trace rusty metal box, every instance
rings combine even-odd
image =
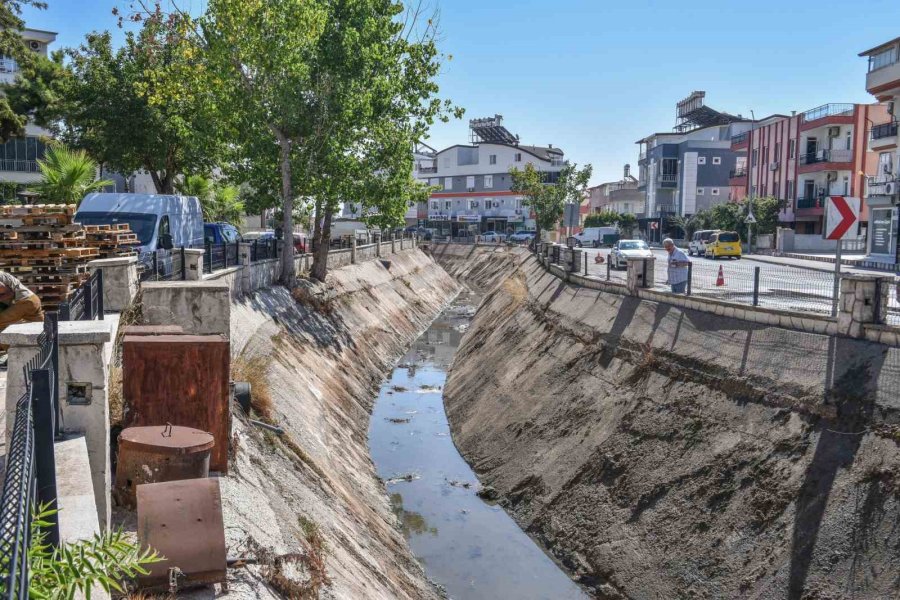
[[[137,485],[137,509],[138,539],[142,548],[152,548],[166,560],[148,566],[149,575],[137,578],[140,588],[169,589],[170,575],[176,575],[179,588],[223,582],[226,578],[227,556],[219,483],[217,479],[193,479],[169,482]],[[171,572],[177,568],[183,575]]]
[[[150,335],[146,336],[124,336],[123,341],[123,391],[127,408],[125,427],[173,424],[198,429],[211,433],[215,441],[210,458],[211,471],[227,472],[230,441],[230,344],[222,335]]]

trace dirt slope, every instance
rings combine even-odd
[[[897,430],[900,381],[900,355],[896,350],[853,340],[801,334],[568,286],[543,270],[532,258],[514,253],[499,261],[502,269],[521,261],[521,267],[485,298],[454,362],[444,395],[455,441],[484,484],[497,488],[504,508],[600,598],[669,599],[673,598],[846,599],[898,597],[900,579],[900,459]],[[458,275],[467,274],[461,250],[453,250]],[[472,264],[484,273],[489,258],[480,257]]]
[[[389,270],[378,260],[332,271],[327,286],[307,284],[303,302],[296,301],[282,288],[273,288],[232,306],[232,353],[241,360],[254,362],[268,381],[273,403],[271,420],[286,429],[287,436],[271,435],[239,418],[235,423],[237,450],[231,474],[222,480],[227,535],[232,555],[243,549],[267,548],[275,555],[312,551],[312,559],[285,566],[287,579],[313,589],[317,576],[316,555],[324,557],[324,572],[331,584],[319,589],[322,598],[366,599],[424,599],[440,597],[410,553],[368,453],[367,435],[370,411],[380,381],[391,366],[457,291],[456,283],[426,255],[415,251],[392,257]],[[229,597],[257,597],[284,596],[292,590],[253,566],[243,592]],[[316,539],[324,540],[324,553],[315,552]]]

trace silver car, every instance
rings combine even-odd
[[[652,253],[647,243],[642,240],[619,240],[612,249],[609,260],[611,268],[622,269],[627,268],[627,259],[632,258],[652,258]]]

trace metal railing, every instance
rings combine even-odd
[[[255,262],[263,260],[278,258],[278,241],[275,239],[267,239],[265,240],[253,240],[250,244],[250,262]]]
[[[5,171],[35,173],[39,172],[37,160],[26,160],[4,159],[0,159],[0,170]]]
[[[28,565],[33,513],[36,506],[45,505],[55,509],[57,496],[55,468],[54,442],[59,433],[58,362],[58,322],[56,313],[46,313],[43,330],[38,339],[38,353],[24,368],[26,390],[17,402],[12,436],[9,444],[2,496],[0,500],[0,594],[4,598],[26,600],[29,596],[28,586],[29,578]],[[60,542],[58,515],[46,516],[42,532],[46,535],[44,543],[57,547]]]
[[[896,190],[897,184],[896,180],[878,181],[875,177],[870,177],[867,182],[868,184],[868,196],[885,195],[893,195],[888,193],[888,185],[893,183],[892,187]]]
[[[729,172],[729,177],[732,178],[743,177],[747,175],[747,171],[746,167],[734,169]]]
[[[801,197],[797,198],[797,204],[796,202],[797,209],[805,209],[824,208],[824,196],[816,196],[814,197]]]
[[[809,153],[801,154],[800,159],[800,164],[811,164],[827,162],[848,162],[852,161],[852,150],[840,149],[827,149]]]
[[[205,247],[204,260],[204,272],[208,273],[234,266],[239,265],[239,242],[230,243],[224,242],[220,244],[207,243]]]
[[[810,122],[827,117],[836,116],[843,116],[852,115],[854,111],[854,104],[838,104],[826,104],[809,110],[801,114],[801,122]]]
[[[104,309],[103,302],[103,269],[97,269],[91,275],[66,301],[60,303],[58,309],[59,321],[103,320]]]
[[[749,132],[743,132],[745,133],[738,134],[731,137],[731,144],[734,145],[746,142],[749,138]]]
[[[870,139],[874,140],[897,136],[898,124],[894,122],[887,123],[873,126],[870,131]]]
[[[186,280],[186,258],[185,247],[168,250],[159,249],[144,256],[140,266],[141,270],[139,275],[140,281],[155,281]]]
[[[674,184],[677,180],[677,174],[666,174],[660,173],[657,179],[662,183],[670,183]]]

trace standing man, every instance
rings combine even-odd
[[[663,242],[664,248],[668,254],[667,275],[667,282],[671,287],[672,293],[681,294],[686,293],[686,288],[688,280],[688,269],[690,262],[684,252],[676,247],[672,239],[666,238]]]
[[[18,323],[43,321],[44,316],[40,300],[37,295],[27,288],[15,276],[0,270],[0,332],[10,325]],[[0,351],[6,352],[8,346],[0,345]],[[5,364],[6,356],[4,355],[0,360],[0,364]]]

